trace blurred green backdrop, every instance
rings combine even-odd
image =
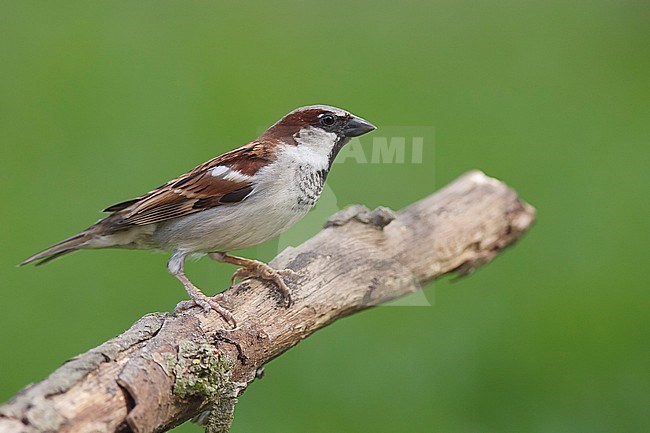
[[[267,2],[245,3],[206,1],[111,2],[6,0],[0,3],[0,126],[2,190],[0,277],[2,284],[0,400],[6,400],[25,384],[42,378],[68,358],[120,333],[145,312],[170,310],[185,295],[180,285],[165,272],[165,256],[133,251],[81,252],[39,269],[15,268],[15,264],[34,252],[95,222],[104,206],[141,193],[211,157],[247,141],[290,109],[315,102],[342,106],[384,127],[433,127],[436,138],[426,140],[422,164],[338,164],[328,181],[338,207],[354,203],[402,208],[474,167],[506,181],[539,210],[538,223],[522,242],[471,277],[453,283],[446,279],[424,290],[433,307],[381,307],[335,323],[268,365],[266,378],[253,384],[237,406],[233,432],[427,431],[452,432],[650,432],[650,272],[648,246],[650,131],[650,4],[646,1],[387,1]],[[210,293],[226,286],[232,268],[203,260],[188,267],[193,279]],[[242,252],[266,260],[274,255],[274,245]],[[302,226],[289,235],[306,240],[318,228]],[[199,432],[197,426],[183,425],[178,432]]]

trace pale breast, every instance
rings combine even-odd
[[[161,247],[168,249],[182,249],[193,252],[225,252],[250,247],[274,238],[288,229],[301,219],[316,203],[323,188],[327,171],[318,160],[299,160],[294,154],[280,155],[277,162],[261,170],[256,177],[256,185],[251,194],[241,202],[222,205],[202,212],[160,223],[154,234],[154,238]]]

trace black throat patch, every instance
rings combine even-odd
[[[350,137],[340,136],[339,137],[337,141],[334,145],[328,157],[328,168],[331,168],[333,162],[339,152],[350,140]]]
[[[297,197],[296,208],[310,208],[314,206],[321,193],[329,170],[314,170],[311,166],[301,164],[297,169],[299,193]]]

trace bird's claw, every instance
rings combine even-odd
[[[235,285],[236,284],[236,280],[243,280],[252,276],[254,276],[252,272],[249,268],[241,267],[234,272],[231,278],[231,287]]]
[[[220,302],[227,302],[228,300],[224,294],[221,293],[211,298],[206,296],[195,296],[190,300],[179,302],[174,310],[174,314],[186,310],[195,306],[201,307],[206,314],[212,311],[217,312],[233,329],[237,328],[237,324],[232,314],[229,310],[222,306]]]
[[[265,280],[272,281],[278,289],[281,295],[283,303],[286,307],[290,307],[293,303],[289,288],[283,279],[286,278],[292,280],[296,279],[299,275],[298,273],[290,269],[276,270],[263,263],[259,262],[252,266],[239,268],[233,275],[231,279],[231,284],[234,285],[237,279],[241,280],[252,277],[256,277]]]
[[[297,280],[300,276],[300,274],[292,269],[287,268],[285,269],[277,270],[276,272],[281,276],[284,278],[291,280]]]

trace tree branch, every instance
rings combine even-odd
[[[474,170],[438,192],[395,214],[381,207],[372,212],[361,206],[353,206],[333,215],[321,232],[298,247],[286,249],[270,263],[276,268],[290,268],[300,275],[291,285],[295,304],[289,308],[281,307],[281,300],[273,289],[256,280],[247,280],[227,291],[238,328],[231,331],[217,313],[205,314],[196,307],[176,315],[157,313],[144,316],[123,334],[70,360],[44,380],[22,390],[9,402],[0,407],[0,432],[162,432],[196,416],[214,432],[228,432],[237,398],[256,377],[258,369],[317,330],[340,318],[416,291],[439,276],[455,271],[466,274],[493,259],[498,253],[518,239],[534,222],[536,212],[503,183]]]

